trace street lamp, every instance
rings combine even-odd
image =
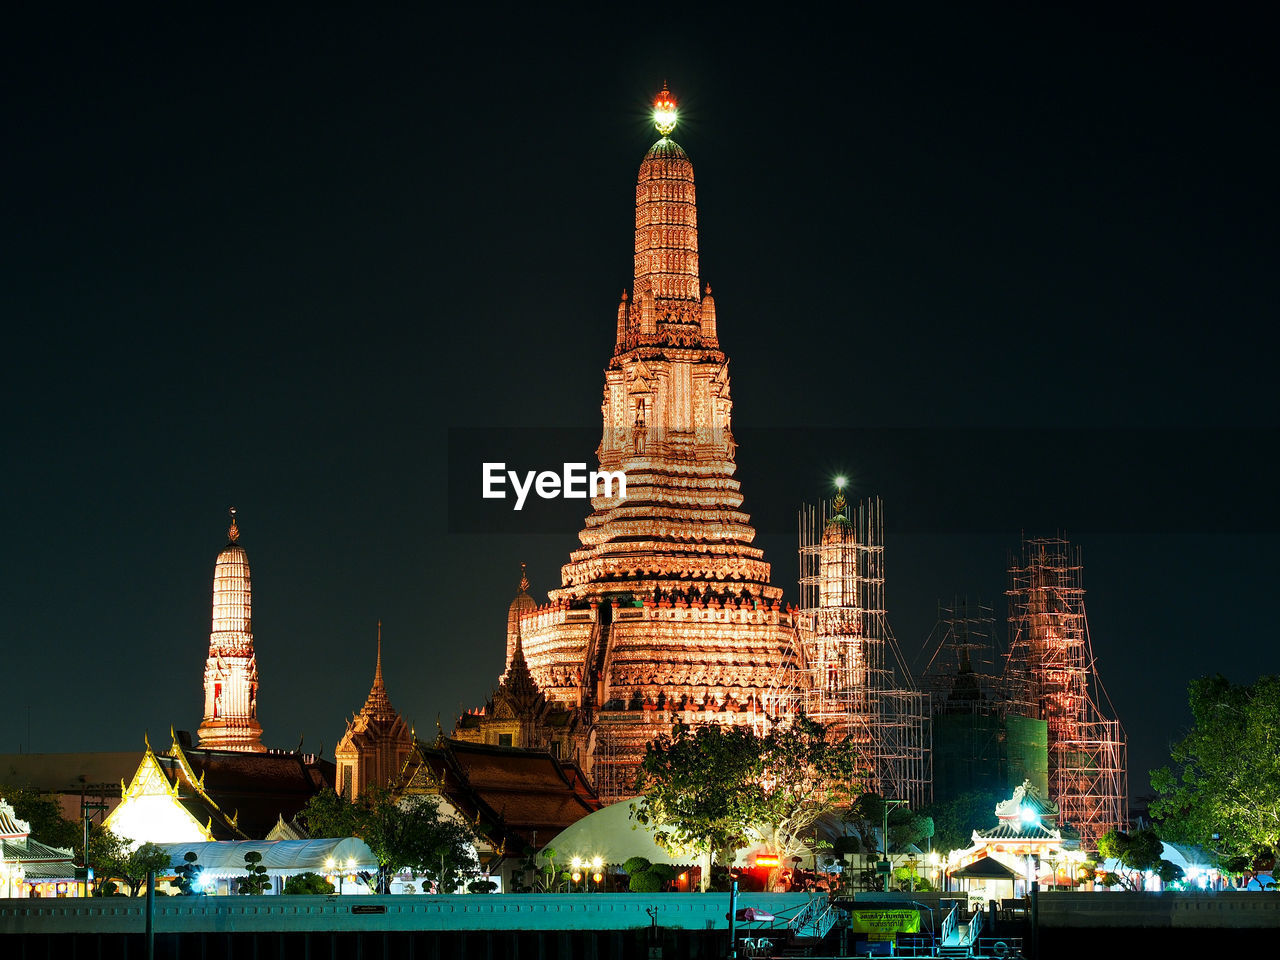
[[[338,893],[341,894],[342,890],[342,875],[338,871],[336,862],[333,857],[328,857],[325,863],[325,867],[330,876],[329,878],[331,883],[334,876],[336,875],[338,882]]]
[[[596,885],[596,891],[599,892],[599,886],[603,878],[602,867],[603,869],[603,858],[598,855],[592,858],[591,865],[593,871],[592,878]]]

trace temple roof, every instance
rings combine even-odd
[[[558,832],[600,807],[600,803],[576,765],[555,759],[548,751],[478,744],[441,737],[431,746],[417,741],[406,771],[411,788],[433,786],[463,815],[477,822],[478,828],[495,846],[513,856],[523,853],[523,847],[545,843]]]
[[[646,158],[676,159],[689,160],[688,156],[676,142],[664,136],[654,143],[646,154]]]
[[[183,747],[175,741],[167,755],[153,754],[158,765],[170,782],[178,787],[178,801],[202,824],[209,824],[215,839],[262,839],[273,829],[281,817],[292,819],[319,790],[334,787],[335,766],[326,760],[295,752],[256,753]]]
[[[1059,812],[1058,804],[1040,794],[1030,780],[1025,780],[1022,784],[1015,788],[1010,798],[996,804],[995,814],[1002,821],[1022,819],[1028,810],[1038,819],[1056,819]]]
[[[391,721],[399,717],[389,699],[383,678],[381,659],[381,621],[378,621],[376,666],[373,684],[361,714],[374,719]]]

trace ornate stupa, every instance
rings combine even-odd
[[[231,508],[228,542],[217,557],[213,584],[212,627],[204,676],[204,716],[198,731],[200,748],[261,752],[266,751],[261,742],[262,730],[257,718],[258,680],[252,630],[252,604],[250,570],[245,549],[241,546],[235,508]]]
[[[392,706],[383,679],[381,651],[381,620],[378,624],[376,664],[373,683],[363,708],[349,720],[345,733],[334,750],[337,769],[337,791],[351,801],[370,788],[391,786],[412,749],[412,732],[405,721]]]
[[[669,137],[676,122],[676,103],[665,86],[655,103],[654,118],[660,137],[646,153],[637,175],[633,285],[618,304],[614,350],[605,372],[600,470],[626,473],[626,498],[598,497],[548,605],[521,615],[518,629],[531,676],[548,698],[587,710],[592,720],[587,760],[602,799],[629,795],[645,744],[677,718],[690,722],[742,722],[741,712],[760,710],[794,660],[794,629],[750,524],[737,481],[728,359],[719,344],[715,303],[699,272],[697,212],[693,166],[684,150]]]
[[[508,607],[507,624],[507,644],[503,675],[504,679],[511,669],[516,652],[520,642],[520,622],[522,617],[536,608],[537,604],[529,592],[530,583],[527,573],[527,564],[521,563],[521,576],[515,597]]]

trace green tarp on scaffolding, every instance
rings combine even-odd
[[[1041,796],[1048,796],[1048,766],[1047,721],[1014,715],[1008,715],[1005,720],[1006,732],[1007,766],[1008,784],[1013,787],[1019,785],[1025,780],[1029,780]]]

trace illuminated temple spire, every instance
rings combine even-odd
[[[699,276],[697,212],[693,165],[682,148],[667,136],[675,126],[676,102],[666,86],[654,101],[654,123],[663,136],[648,149],[637,174],[633,292],[619,302],[615,351],[606,371],[602,441],[598,452],[602,471],[623,471],[627,478],[627,499],[599,499],[580,536],[582,546],[562,569],[562,587],[550,592],[552,601],[579,601],[595,593],[646,595],[667,591],[737,597],[741,593],[775,601],[782,591],[770,584],[770,568],[757,546],[737,482],[728,360],[718,341],[716,304]],[[526,641],[526,652],[540,684],[536,659]]]
[[[201,748],[261,752],[266,749],[261,743],[262,729],[257,719],[256,704],[258,685],[252,630],[252,605],[250,571],[246,552],[239,543],[240,533],[233,506],[227,544],[217,557],[214,574],[211,633],[204,677],[204,715],[198,733]]]
[[[383,678],[381,651],[381,620],[377,625],[377,649],[374,680],[366,701],[361,710],[349,720],[347,727],[335,750],[338,780],[337,791],[351,801],[370,788],[389,786],[393,784],[411,749],[412,733],[408,724],[395,710],[390,701]]]
[[[525,659],[533,684],[549,702],[581,711],[591,732],[581,746],[594,786],[602,798],[633,796],[636,770],[648,742],[668,727],[673,713],[700,722],[740,723],[747,716],[776,710],[778,681],[794,666],[793,625],[743,506],[737,472],[728,358],[719,342],[717,306],[701,276],[694,169],[686,152],[670,138],[677,118],[675,99],[666,85],[654,101],[654,122],[661,137],[647,149],[635,178],[634,283],[601,322],[615,327],[615,346],[604,373],[601,440],[597,452],[601,472],[626,475],[625,496],[597,496],[547,606],[508,614],[507,674],[516,675],[515,659]]]
[[[382,719],[390,719],[396,716],[395,710],[390,703],[383,678],[381,652],[381,632],[382,624],[379,619],[377,626],[377,647],[375,675],[370,692],[361,713],[368,717]]]

